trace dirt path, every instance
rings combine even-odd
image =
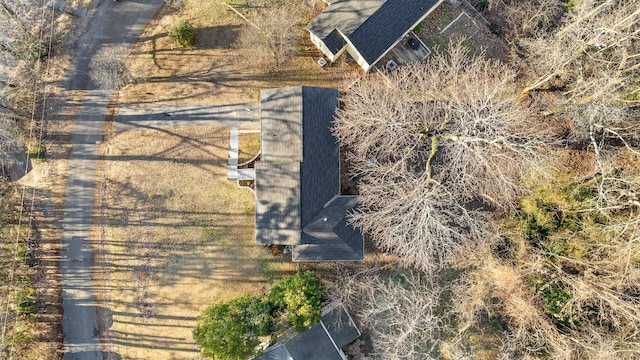
[[[104,2],[97,10],[86,33],[79,40],[72,70],[66,82],[66,90],[63,96],[65,105],[60,115],[72,118],[74,122],[71,138],[72,148],[69,155],[68,169],[66,178],[60,254],[60,267],[62,278],[62,302],[64,314],[62,322],[64,338],[64,359],[102,359],[103,355],[99,339],[94,293],[92,240],[90,236],[93,215],[97,159],[103,124],[111,91],[96,90],[96,86],[91,82],[88,75],[89,63],[98,50],[106,44],[119,43],[130,46],[134,43],[146,24],[163,4],[163,0],[149,0],[144,3],[130,2]]]

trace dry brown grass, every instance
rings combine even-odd
[[[309,43],[307,34],[301,25],[298,30],[299,42],[295,56],[277,68],[261,65],[251,60],[255,57],[255,49],[246,48],[238,41],[241,32],[256,30],[218,1],[210,2],[190,0],[180,12],[166,6],[146,28],[133,50],[127,64],[132,83],[125,88],[121,102],[168,102],[224,104],[259,101],[259,90],[267,88],[301,85],[331,87],[342,86],[338,82],[344,78],[351,79],[359,74],[350,72],[352,68],[341,62],[335,66],[322,69],[314,62],[320,55]],[[197,31],[194,48],[185,49],[172,42],[166,33],[180,20],[188,20]]]
[[[238,138],[239,142],[238,147],[239,152],[238,157],[238,163],[241,164],[252,159],[259,153],[260,149],[260,133],[241,133]]]
[[[0,324],[4,338],[3,343],[8,348],[0,348],[0,358],[46,360],[59,358],[61,345],[61,329],[60,288],[57,232],[54,225],[55,220],[51,202],[51,194],[56,195],[57,184],[49,182],[51,175],[45,172],[52,171],[48,163],[37,163],[26,179],[21,179],[18,186],[4,180],[0,181],[0,224],[0,243],[1,251],[0,262],[3,266],[0,270],[0,292],[2,300],[1,304],[0,317],[11,316],[9,321]],[[27,294],[33,290],[31,298],[35,303],[32,313],[27,313],[11,318],[17,312],[18,302],[25,300],[17,294]],[[30,257],[26,251],[27,237],[32,245]],[[28,183],[35,177],[40,177],[35,184]],[[38,221],[28,221],[32,214]],[[23,198],[24,208],[19,209]],[[26,186],[36,186],[34,189]]]
[[[220,127],[185,127],[164,131],[138,130],[126,132],[112,139],[107,150],[105,168],[106,187],[104,209],[106,255],[102,262],[110,274],[110,281],[100,291],[110,299],[111,312],[106,314],[112,324],[109,333],[116,345],[110,350],[124,358],[137,359],[173,359],[199,358],[198,349],[191,334],[197,316],[207,305],[243,294],[266,291],[271,275],[294,270],[293,265],[272,259],[253,239],[253,192],[236,188],[235,183],[226,179],[229,129]]]

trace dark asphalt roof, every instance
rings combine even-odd
[[[329,334],[338,348],[342,348],[349,344],[359,337],[361,333],[349,315],[343,304],[337,301],[333,301],[322,309],[322,321]]]
[[[303,227],[314,218],[319,211],[340,191],[340,170],[339,145],[331,130],[335,113],[338,107],[338,90],[307,87],[303,87],[303,132],[302,136],[303,150],[303,158],[300,167],[300,184],[301,222]]]
[[[349,344],[361,335],[360,332],[342,304],[334,301],[323,308],[322,313],[321,323],[315,324],[309,329],[290,338],[285,339],[268,348],[263,354],[253,360],[341,360],[339,349]]]
[[[352,196],[343,197],[337,196],[340,191],[340,169],[339,146],[331,131],[332,123],[338,104],[338,90],[310,87],[291,87],[289,88],[265,90],[261,92],[261,160],[255,164],[256,222],[256,241],[265,244],[276,244],[293,245],[294,261],[320,261],[361,260],[363,256],[362,232],[345,223],[347,213],[357,205],[357,198]],[[330,217],[329,223],[322,220]]]
[[[331,51],[337,44],[332,33],[336,29],[348,39],[368,63],[372,64],[388,51],[393,44],[399,39],[432,8],[442,0],[339,0],[330,5],[307,26],[308,30],[324,41]]]
[[[289,353],[283,344],[276,344],[276,345],[269,347],[264,353],[259,356],[254,358],[253,360],[290,360],[291,358]]]
[[[346,43],[342,35],[349,37],[371,16],[384,4],[385,0],[344,0],[335,2],[330,5],[312,21],[307,26],[308,30],[320,38],[335,55]]]
[[[302,245],[293,247],[292,256],[293,261],[322,261],[326,259],[331,259],[335,261],[358,261],[363,259],[364,251],[363,237],[360,230],[348,224],[345,215],[358,205],[358,196],[336,196],[317,214],[315,218],[304,226],[302,236]]]
[[[309,87],[291,87],[289,88],[262,90],[261,95],[261,160],[256,163],[256,219],[257,241],[266,244],[281,244],[296,245],[300,243],[300,234],[303,224],[313,217],[339,190],[339,149],[335,139],[331,133],[332,120],[338,105],[338,90]]]
[[[321,324],[315,324],[309,329],[299,334],[288,341],[285,346],[293,360],[342,360],[342,358]]]
[[[334,55],[338,53],[346,44],[346,42],[342,35],[337,31],[339,30],[335,29],[322,39],[325,45]]]

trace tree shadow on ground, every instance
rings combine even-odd
[[[222,25],[220,26],[215,26],[199,28],[195,29],[195,40],[194,47],[201,49],[226,48],[233,48],[238,39],[238,36],[242,26],[238,25]]]

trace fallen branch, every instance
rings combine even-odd
[[[234,12],[249,24],[259,30],[262,31],[257,25],[248,19],[241,13],[228,3],[222,2],[222,4],[226,6]]]

